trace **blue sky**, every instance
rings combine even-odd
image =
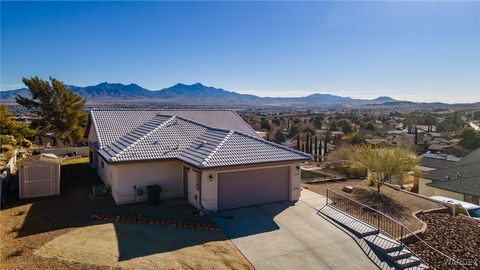
[[[206,2],[1,2],[1,90],[21,87],[21,77],[36,75],[46,78],[51,75],[67,83],[82,86],[105,82],[135,83],[150,89],[160,89],[178,83],[201,83],[243,93],[251,93],[263,96],[299,96],[317,92],[362,98],[373,98],[384,94],[401,100],[459,102],[480,101],[480,2]]]

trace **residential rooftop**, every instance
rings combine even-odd
[[[206,168],[292,161],[301,161],[311,159],[309,155],[293,149],[263,140],[233,111],[178,111],[157,111],[91,111],[91,117],[100,146],[99,154],[109,163],[167,159],[178,159],[199,168]],[[203,122],[191,120],[196,119]],[[216,118],[220,122],[215,122]]]
[[[438,188],[468,195],[480,197],[480,149],[477,149],[466,157],[446,168],[430,171],[424,174],[424,178],[430,179],[433,181],[427,185]]]

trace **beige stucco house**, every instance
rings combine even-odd
[[[87,132],[90,148],[90,165],[95,168],[104,183],[111,191],[116,204],[133,203],[146,200],[145,186],[155,184],[162,186],[161,198],[185,197],[189,203],[200,209],[212,211],[286,200],[295,201],[300,197],[300,162],[310,159],[310,155],[264,140],[234,112],[229,110],[95,110],[90,112]]]

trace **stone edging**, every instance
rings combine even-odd
[[[414,242],[419,238],[423,238],[423,235],[427,228],[427,224],[419,218],[418,219],[418,214],[433,213],[450,213],[450,209],[442,203],[434,200],[429,197],[419,194],[404,190],[395,185],[385,183],[386,186],[395,190],[424,199],[430,201],[434,202],[442,206],[442,207],[426,210],[420,210],[413,213],[412,214],[413,217],[422,224],[422,228],[415,231],[411,233],[404,237],[402,241],[405,243],[410,243]]]
[[[92,219],[101,221],[118,222],[140,224],[151,224],[169,226],[174,227],[191,229],[206,230],[218,232],[222,231],[218,225],[214,224],[198,223],[184,222],[169,220],[164,220],[156,218],[135,217],[125,216],[103,215],[91,215]]]

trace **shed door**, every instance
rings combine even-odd
[[[289,167],[280,167],[276,168],[260,169],[236,172],[222,173],[218,173],[218,210],[275,202],[284,201],[289,200]]]
[[[55,187],[54,186],[54,173],[52,165],[39,165],[35,166],[29,166],[25,168],[27,173],[27,177],[25,179],[26,196],[31,197],[48,196],[54,194]]]

